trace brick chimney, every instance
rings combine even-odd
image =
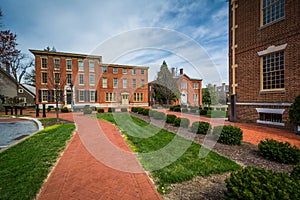
[[[224,83],[222,83],[222,92],[225,92],[226,88],[226,84]]]
[[[171,68],[172,77],[175,77],[175,68],[173,68],[175,67]]]
[[[183,75],[183,68],[180,68],[180,75]]]

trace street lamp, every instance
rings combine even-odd
[[[73,113],[73,103],[74,105],[73,98],[73,84],[71,80],[70,84],[71,92],[71,110]]]

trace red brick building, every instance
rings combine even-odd
[[[229,3],[229,28],[230,32],[229,37],[229,72],[230,94],[231,98],[230,103],[230,121],[252,122],[277,126],[290,127],[288,116],[288,110],[295,97],[300,94],[300,7],[300,0],[258,0],[254,1],[240,0],[231,0]]]
[[[49,51],[31,50],[29,51],[35,55],[36,79],[36,104],[45,104],[48,106],[54,106],[57,97],[61,106],[71,107],[71,102],[75,107],[82,107],[88,105],[98,107],[111,107],[136,106],[148,106],[148,67],[111,64],[103,64],[101,56]]]

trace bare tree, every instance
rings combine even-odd
[[[9,65],[9,69],[10,73],[18,83],[21,83],[23,77],[26,73],[26,71],[34,65],[34,60],[31,58],[28,59],[28,57],[26,54],[20,53],[18,55],[11,57],[13,58]]]

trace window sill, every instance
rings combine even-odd
[[[277,93],[285,93],[286,90],[284,89],[274,89],[272,90],[262,90],[258,93],[261,94]]]
[[[285,126],[285,124],[284,123],[276,122],[266,121],[258,120],[255,122],[262,124],[274,125],[279,126]]]

